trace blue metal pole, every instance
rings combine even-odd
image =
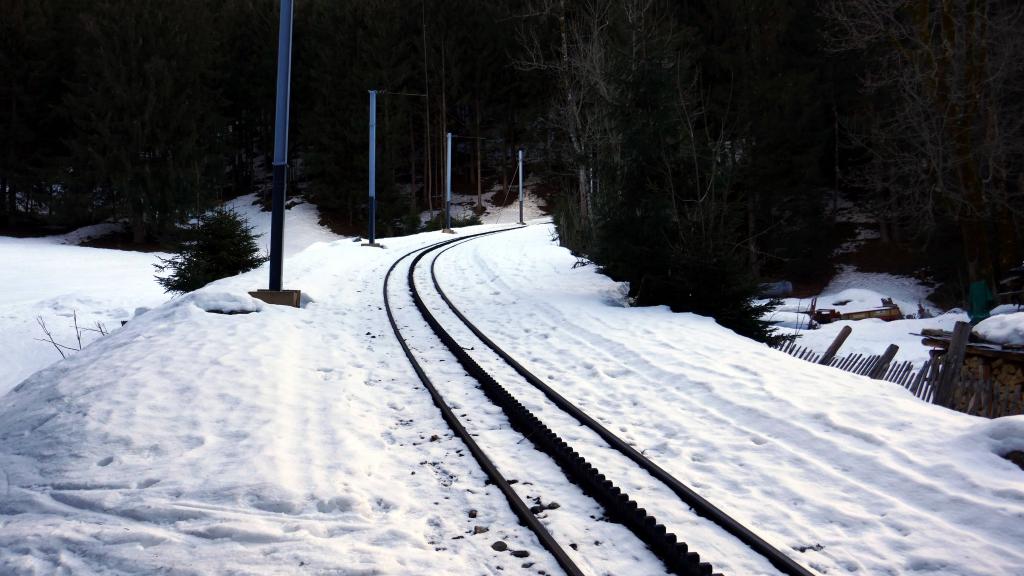
[[[273,170],[269,289],[273,291],[281,290],[283,249],[284,217],[287,183],[288,161],[287,157],[290,99],[291,52],[292,42],[293,0],[281,0],[277,81],[275,140]]]
[[[451,205],[451,184],[452,176],[451,172],[452,152],[452,135],[449,131],[447,135],[446,173],[446,229],[451,229],[451,217],[450,213]]]
[[[523,163],[524,155],[522,148],[518,149],[518,169],[519,179],[518,183],[519,193],[519,224],[524,224],[524,175],[523,171],[524,161]]]
[[[377,90],[370,90],[369,146],[369,244],[375,244],[375,223],[376,201],[376,130],[377,114],[376,110]]]

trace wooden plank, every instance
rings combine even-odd
[[[906,370],[906,361],[901,363],[894,363],[890,369],[889,376],[889,381],[902,385]]]
[[[942,371],[942,364],[939,358],[932,358],[928,374],[926,378],[927,398],[929,402],[933,402],[935,395],[935,389]]]
[[[862,362],[858,369],[857,373],[863,376],[867,376],[880,358],[878,355],[873,355],[866,358],[864,362]]]
[[[907,361],[902,364],[900,375],[898,377],[900,385],[909,388],[913,381],[914,375],[913,366],[912,362]]]
[[[899,349],[898,345],[890,344],[882,355],[879,356],[875,363],[871,368],[867,375],[871,378],[877,380],[882,378]]]
[[[909,388],[912,371],[912,364],[908,362],[904,362],[895,366],[893,376],[891,380],[896,383],[905,388]]]
[[[836,355],[840,348],[852,332],[852,328],[848,325],[842,327],[842,328],[833,341],[822,356],[819,363],[828,365]]]
[[[863,376],[866,371],[867,367],[873,362],[874,356],[866,356],[859,362],[853,368],[853,373],[859,376]]]
[[[859,355],[856,361],[851,365],[850,370],[853,373],[858,374],[860,373],[860,369],[863,365],[870,357],[870,356]]]
[[[857,354],[848,367],[847,370],[851,372],[856,373],[858,365],[862,363],[865,358],[862,354]]]
[[[993,344],[969,343],[967,349],[970,355],[975,355],[997,359],[1003,359],[1015,361],[1021,361],[1024,354],[1021,350],[1011,349]],[[942,349],[947,348],[950,344],[950,339],[944,338],[939,338],[927,337],[922,339],[922,344],[935,348]]]
[[[967,344],[971,329],[969,323],[960,321],[954,327],[953,336],[944,358],[942,373],[939,381],[935,387],[935,403],[949,408],[953,399],[953,393],[956,385],[959,380]]]
[[[894,363],[890,363],[886,368],[884,372],[881,377],[881,379],[891,382],[893,382],[893,379],[898,371],[901,365]]]
[[[972,415],[975,413],[975,409],[978,402],[978,391],[974,390],[971,395],[971,398],[967,406],[966,414]]]
[[[930,363],[930,361],[926,361],[920,370],[914,376],[911,382],[910,389],[911,393],[917,397],[928,371]]]

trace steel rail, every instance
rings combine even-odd
[[[436,262],[445,253],[458,245],[454,243],[445,247],[432,262],[430,271],[435,290],[449,308],[473,334],[520,375],[541,392],[558,407],[595,432],[611,446],[637,464],[668,487],[698,515],[712,521],[764,557],[777,569],[789,576],[814,576],[812,573],[704,498],[632,447],[557,392],[518,362],[488,337],[458,309],[440,286],[436,273]]]
[[[710,576],[713,570],[710,564],[702,561],[697,553],[690,551],[688,545],[680,540],[597,469],[580,455],[517,400],[474,360],[442,326],[430,311],[417,290],[414,278],[417,265],[427,254],[448,244],[453,244],[464,239],[459,239],[426,248],[413,259],[408,272],[408,284],[415,304],[426,322],[467,373],[477,381],[485,395],[504,412],[513,428],[558,463],[568,478],[603,507],[608,516],[632,531],[673,573],[683,576]]]
[[[543,547],[554,556],[557,563],[571,576],[583,576],[583,573],[513,489],[508,481],[470,435],[433,384],[414,355],[401,333],[389,300],[388,289],[391,275],[402,261],[418,252],[424,254],[428,251],[468,239],[506,231],[508,229],[488,232],[441,242],[409,252],[394,262],[388,270],[384,282],[383,293],[386,312],[390,324],[407,358],[448,425],[465,444],[492,483],[501,491],[519,520],[535,534]],[[414,263],[410,268],[410,273],[414,268]]]

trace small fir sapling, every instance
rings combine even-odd
[[[213,281],[252,270],[267,261],[267,257],[261,254],[251,228],[236,212],[223,208],[218,208],[200,216],[196,225],[178,246],[170,258],[161,258],[161,263],[154,265],[158,273],[171,272],[166,276],[156,275],[156,280],[168,292],[184,293],[198,289]]]

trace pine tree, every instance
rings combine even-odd
[[[240,274],[256,268],[268,260],[261,255],[251,228],[237,213],[223,208],[219,208],[201,215],[197,224],[185,240],[180,243],[171,258],[161,258],[161,263],[154,266],[159,273],[170,271],[169,276],[156,276],[157,282],[169,292],[185,293],[198,289],[215,280]]]
[[[187,215],[196,213],[219,195],[224,173],[220,148],[223,131],[218,113],[219,97],[213,86],[215,40],[209,3],[202,0],[183,0],[173,3],[144,0],[98,0],[84,12],[78,72],[66,102],[67,114],[74,119],[76,131],[70,142],[75,155],[77,177],[109,192],[108,201],[131,220],[133,239],[138,244],[169,229]]]

